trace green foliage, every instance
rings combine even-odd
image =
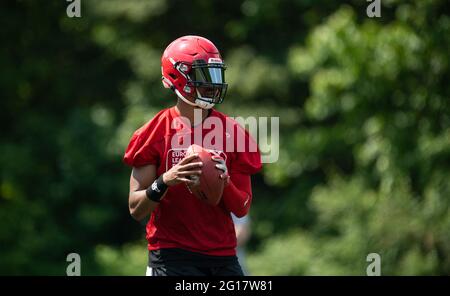
[[[287,275],[303,274],[308,275],[333,275],[337,274],[364,275],[367,264],[365,260],[367,255],[374,252],[380,254],[382,259],[382,273],[393,275],[425,275],[446,273],[448,269],[448,247],[450,243],[448,232],[449,223],[448,212],[449,200],[437,200],[437,196],[426,195],[422,202],[411,198],[411,192],[406,183],[400,184],[389,194],[385,194],[368,190],[364,182],[357,180],[348,181],[335,179],[329,185],[316,188],[311,197],[312,206],[318,214],[315,226],[308,232],[299,231],[270,238],[260,253],[255,254],[249,258],[250,269],[256,274]]]
[[[316,221],[302,237],[304,241],[289,237],[271,237],[261,253],[252,256],[253,267],[258,273],[293,274],[298,266],[301,274],[365,274],[365,256],[373,251],[382,255],[382,274],[448,274],[450,269],[449,246],[449,196],[448,186],[450,179],[449,158],[450,154],[449,89],[445,82],[448,77],[448,55],[439,43],[443,42],[448,48],[449,18],[443,15],[434,15],[435,23],[443,26],[421,26],[421,31],[417,31],[417,18],[403,16],[404,12],[412,13],[410,5],[400,5],[397,10],[403,17],[383,26],[373,21],[357,23],[354,10],[348,7],[341,8],[328,18],[326,22],[315,28],[307,38],[305,46],[295,46],[290,50],[288,64],[294,76],[310,83],[309,95],[304,105],[306,127],[301,127],[291,133],[284,146],[285,157],[267,169],[267,174],[282,184],[287,180],[303,182],[308,175],[322,173],[323,181],[316,184],[310,195],[310,210],[315,213]],[[315,250],[309,256],[311,260],[307,267],[293,260],[288,263],[285,270],[272,269],[278,261],[269,254],[278,253],[276,257],[290,257],[294,249],[302,250],[306,248]],[[290,247],[286,249],[278,248],[278,241],[286,240]],[[431,3],[421,11],[426,14],[435,12]],[[441,32],[440,42],[429,37],[437,30]],[[295,185],[292,190],[300,194]]]
[[[101,245],[97,246],[95,252],[96,256],[96,260],[102,267],[101,274],[105,275],[140,276],[145,274],[146,264],[142,264],[148,261],[148,252],[144,241],[139,241],[139,243],[133,244],[126,244],[120,248],[114,248],[109,246]]]
[[[221,50],[228,67],[226,75],[230,86],[225,103],[217,108],[233,116],[280,116],[280,159],[253,178],[254,203],[251,210],[253,235],[248,247],[250,271],[254,274],[324,275],[365,274],[367,254],[374,252],[381,254],[382,274],[450,274],[450,99],[449,75],[450,17],[445,12],[443,0],[419,1],[382,1],[382,19],[366,18],[364,1],[347,1],[345,5],[332,1],[259,1],[194,1],[181,9],[178,2],[160,0],[156,1],[82,1],[82,17],[71,19],[66,16],[66,2],[24,0],[1,3],[0,17],[4,22],[0,35],[0,218],[0,274],[65,274],[67,253],[76,252],[82,256],[82,274],[144,274],[147,257],[142,227],[130,218],[127,207],[129,169],[121,163],[121,158],[132,132],[162,108],[174,103],[174,95],[161,87],[159,57],[167,44],[181,35],[198,34],[212,39]]]

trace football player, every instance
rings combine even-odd
[[[149,255],[147,274],[155,276],[187,275],[244,275],[236,257],[236,239],[235,230],[230,212],[240,218],[248,213],[252,199],[251,176],[260,170],[262,166],[259,150],[250,151],[248,143],[254,143],[248,132],[224,114],[213,109],[214,105],[224,102],[227,85],[225,81],[225,65],[216,46],[208,39],[198,36],[184,36],[173,41],[165,50],[161,59],[163,85],[174,92],[177,101],[173,107],[162,110],[144,125],[134,132],[124,156],[124,162],[132,167],[129,192],[129,209],[132,217],[139,221],[151,214],[146,227]],[[226,184],[221,200],[217,206],[210,205],[195,197],[188,188],[201,173],[202,164],[195,154],[185,157],[186,146],[195,141],[194,136],[199,134],[204,138],[213,130],[212,125],[201,124],[209,118],[221,123],[223,128],[215,131],[217,136],[221,137],[222,149],[217,149],[217,145],[208,148],[216,150],[212,157]],[[174,124],[179,118],[187,118],[190,123],[188,129],[182,124]],[[239,139],[244,139],[246,143],[244,151],[235,148]],[[195,121],[194,112],[201,113],[200,123]],[[233,127],[232,132],[224,127],[229,124]],[[183,143],[186,138],[191,140]],[[217,157],[220,153],[224,157]]]

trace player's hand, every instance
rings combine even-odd
[[[198,157],[197,153],[185,157],[184,159],[183,159],[169,170],[163,174],[163,182],[168,186],[173,186],[183,182],[187,184],[192,184],[196,182],[190,179],[191,176],[201,176],[201,168],[203,164],[202,162],[190,162]]]
[[[230,177],[228,173],[228,171],[225,160],[219,156],[215,156],[215,155],[210,158],[214,161],[218,163],[215,165],[217,169],[221,170],[223,172],[220,176],[221,179],[225,180],[225,186],[227,186],[228,185],[230,181]]]

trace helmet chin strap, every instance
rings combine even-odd
[[[196,104],[200,107],[204,109],[211,109],[216,104],[212,103],[209,103],[202,100],[198,99],[199,97],[202,98],[202,97],[199,91],[197,90],[196,89],[197,95],[197,99],[195,100]]]
[[[180,99],[181,99],[186,103],[192,106],[197,107],[204,109],[210,109],[216,105],[212,103],[208,103],[198,99],[195,100],[195,104],[194,102],[192,102],[183,96],[178,90],[179,89],[174,89],[175,92]]]

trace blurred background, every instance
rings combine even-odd
[[[66,256],[73,252],[81,254],[81,275],[144,275],[147,261],[144,227],[129,216],[127,201],[130,169],[122,163],[123,152],[134,130],[153,117],[157,111],[176,102],[173,93],[163,88],[160,79],[160,58],[163,50],[172,40],[187,34],[203,35],[216,43],[226,62],[229,91],[225,100],[217,109],[232,116],[280,116],[280,156],[278,162],[266,165],[261,173],[253,177],[254,200],[251,211],[251,236],[246,246],[248,271],[254,275],[366,275],[368,253],[380,253],[382,275],[450,275],[450,88],[449,84],[450,18],[446,0],[381,0],[381,18],[367,18],[367,1],[296,0],[194,1],[168,0],[81,0],[81,18],[70,18],[66,15],[67,1],[17,0],[0,3],[0,212],[0,275],[66,275]]]

